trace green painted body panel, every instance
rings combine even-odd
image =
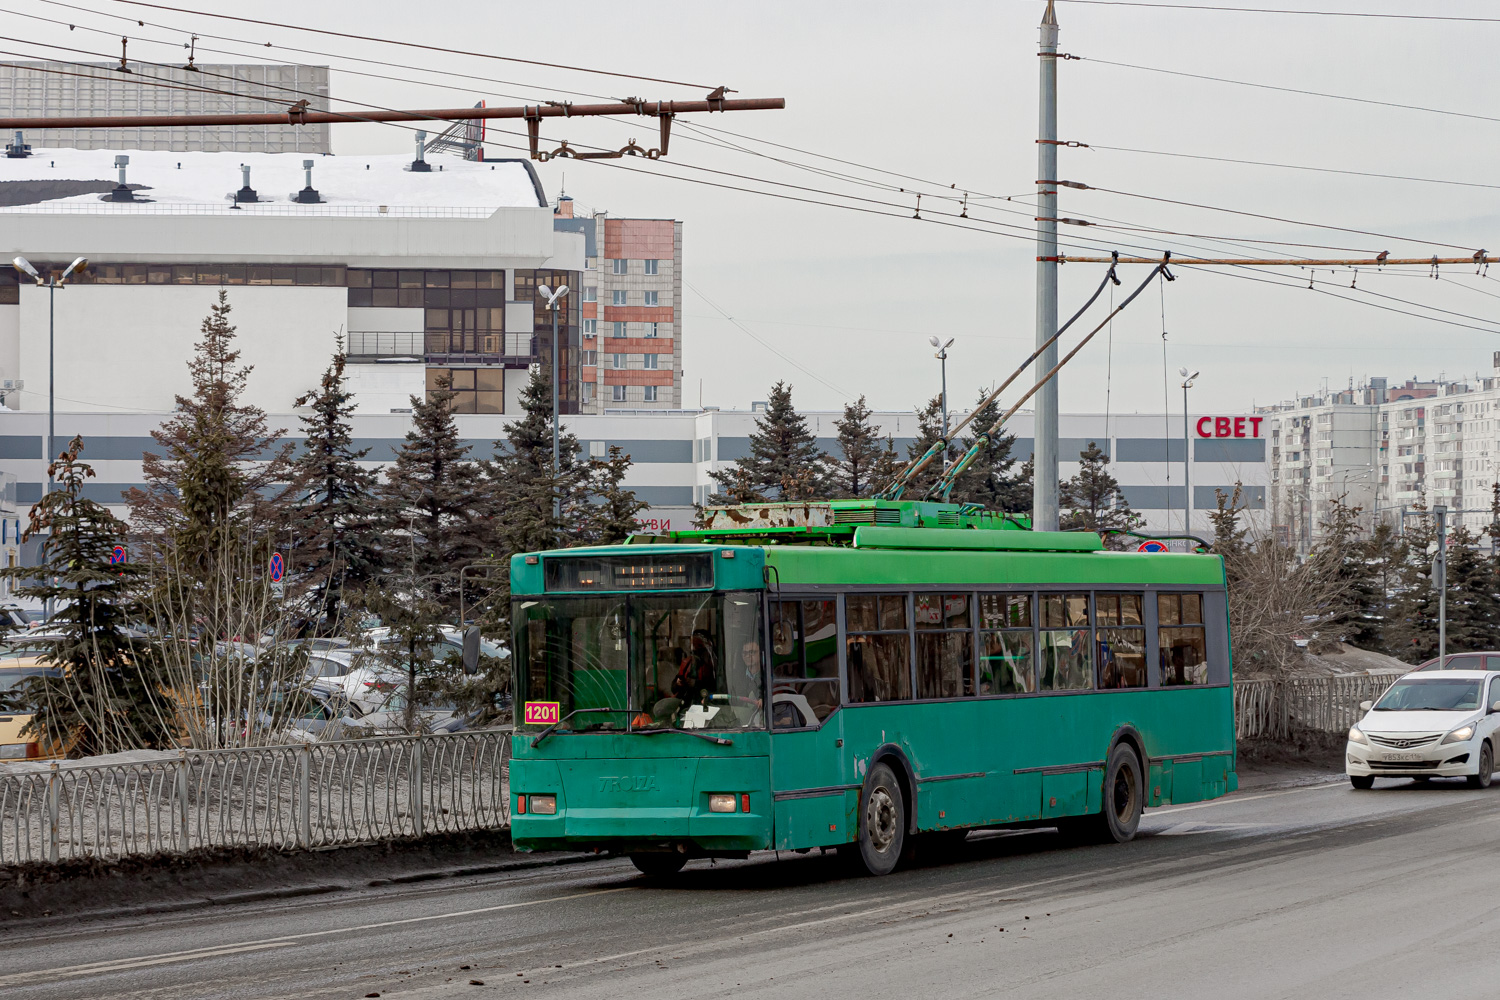
[[[1151,807],[1215,797],[1236,789],[1232,688],[1225,685],[860,705],[839,707],[816,731],[726,732],[734,744],[724,748],[684,734],[556,733],[533,749],[530,734],[514,737],[511,794],[557,794],[557,816],[513,815],[512,838],[521,850],[571,848],[666,849],[685,844],[703,854],[831,846],[857,838],[860,785],[877,756],[890,754],[906,762],[916,783],[912,826],[918,830],[1035,822],[1099,810],[1103,762],[1118,733],[1132,731],[1143,745],[1147,768],[1146,804]],[[1224,587],[1223,563],[1217,556],[1099,551],[1096,537],[1057,539],[1008,529],[1006,546],[968,537],[1002,532],[861,526],[880,548],[834,544],[707,544],[702,532],[633,540],[631,545],[568,550],[512,559],[513,594],[544,594],[544,560],[569,556],[643,554],[664,549],[714,552],[714,590],[758,589],[805,595],[810,588],[1076,585]],[[712,815],[706,800],[713,792],[751,795],[751,811]]]

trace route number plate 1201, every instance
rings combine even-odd
[[[560,702],[537,702],[527,701],[524,706],[524,724],[529,725],[553,725],[560,723]]]
[[[1386,753],[1383,758],[1386,762],[1415,762],[1423,759],[1421,754]]]

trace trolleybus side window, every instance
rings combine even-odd
[[[1095,600],[1099,669],[1099,685],[1100,689],[1143,688],[1147,683],[1147,656],[1142,594],[1096,593]]]
[[[1162,686],[1206,684],[1208,680],[1208,669],[1202,595],[1193,593],[1160,593],[1158,598],[1160,675]]]
[[[800,728],[817,725],[831,714],[840,702],[836,602],[832,600],[772,601],[770,620],[773,676],[772,685],[772,728]]]
[[[973,695],[972,666],[973,643],[969,594],[916,594],[914,601],[914,613],[916,632],[917,697],[923,699],[950,698]]]
[[[845,597],[850,702],[884,702],[906,700],[911,698],[906,594],[852,594]]]
[[[1033,693],[1036,689],[1033,605],[1033,594],[1021,594],[981,593],[979,597],[980,637],[979,695]]]
[[[1085,593],[1044,593],[1039,596],[1041,626],[1040,641],[1041,691],[1088,690],[1094,687],[1093,642],[1089,618],[1089,595]]]

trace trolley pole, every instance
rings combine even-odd
[[[1057,130],[1056,113],[1057,56],[1059,32],[1053,1],[1049,1],[1040,26],[1040,88],[1038,159],[1036,347],[1042,347],[1056,334],[1058,320],[1057,255]],[[1059,525],[1058,496],[1058,379],[1055,375],[1036,394],[1034,439],[1033,527],[1038,530],[1056,531]],[[1057,348],[1055,342],[1038,357],[1034,370],[1039,378],[1057,365]]]

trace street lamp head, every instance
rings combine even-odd
[[[28,275],[36,281],[36,283],[41,284],[43,279],[39,273],[31,263],[23,257],[18,256],[13,259],[13,266],[17,269]]]
[[[81,256],[74,259],[65,270],[62,276],[62,281],[77,273],[87,268],[88,262],[87,258]]]
[[[1188,377],[1188,369],[1185,367],[1180,367],[1179,372],[1180,376],[1184,377],[1184,378]]]
[[[954,343],[955,338],[949,338],[946,343],[941,346],[944,351]]]
[[[538,286],[538,291],[550,302],[552,298],[552,293],[550,287],[547,285],[543,284]]]
[[[928,337],[931,346],[936,347],[940,347],[940,339],[937,335],[933,335]]]

